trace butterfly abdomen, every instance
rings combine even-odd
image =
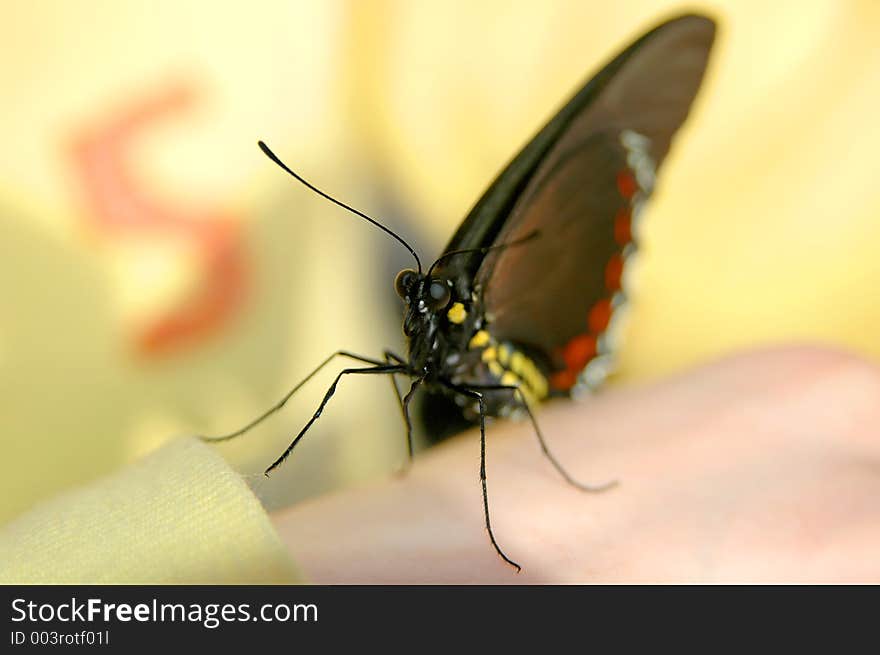
[[[480,329],[474,332],[468,343],[468,357],[462,361],[458,376],[464,384],[474,387],[485,386],[511,387],[511,389],[489,389],[484,394],[487,414],[497,416],[508,416],[520,409],[523,401],[534,405],[547,398],[549,391],[548,381],[543,369],[525,349],[507,341],[500,341],[494,337],[488,329]],[[519,389],[519,394],[512,388]]]

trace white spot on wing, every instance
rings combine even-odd
[[[613,372],[614,366],[614,358],[609,354],[597,356],[589,362],[582,372],[579,380],[591,390],[595,390],[604,383],[608,376]]]
[[[627,128],[620,133],[620,141],[627,153],[627,164],[634,173],[638,185],[646,194],[650,194],[654,187],[656,174],[656,166],[649,153],[650,141],[647,137]]]

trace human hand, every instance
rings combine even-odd
[[[613,390],[582,403],[556,402],[542,408],[536,416],[555,455],[577,479],[594,484],[617,478],[621,485],[600,494],[583,493],[564,482],[540,453],[530,423],[498,421],[488,425],[487,470],[491,517],[496,536],[507,553],[524,566],[519,575],[494,553],[484,527],[480,496],[478,435],[472,430],[418,457],[409,474],[304,502],[273,515],[277,529],[311,582],[320,583],[837,582],[880,582],[880,370],[852,356],[815,348],[791,347],[743,354],[646,387]]]

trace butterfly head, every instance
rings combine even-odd
[[[467,311],[463,303],[457,300],[453,283],[449,278],[435,274],[421,274],[411,269],[405,269],[398,274],[395,280],[395,290],[405,304],[403,331],[409,342],[410,348],[410,363],[417,372],[430,373],[436,359],[443,353],[443,326],[447,324],[461,324],[467,318]]]

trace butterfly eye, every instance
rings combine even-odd
[[[402,298],[405,299],[409,293],[418,276],[418,275],[413,269],[404,269],[398,273],[395,279],[394,285],[396,293]]]
[[[449,283],[443,280],[432,280],[428,288],[428,303],[431,309],[435,311],[445,308],[449,304],[452,295]]]

